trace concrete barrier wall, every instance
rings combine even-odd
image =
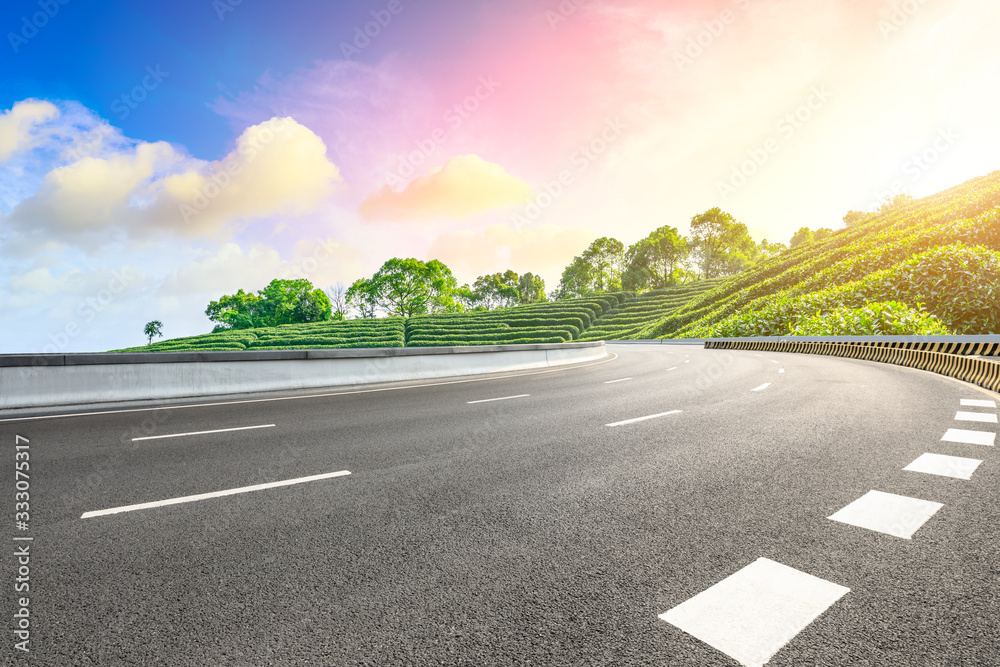
[[[46,355],[0,355],[0,409],[42,407],[124,401],[192,397],[419,380],[551,367],[606,358],[607,352],[603,342],[426,348],[395,348],[253,352],[208,352]]]
[[[809,342],[792,339],[767,340],[757,339],[716,339],[704,342],[707,349],[735,349],[761,351],[804,353],[854,358],[911,367],[933,372],[969,382],[993,391],[1000,392],[1000,358],[979,358],[969,355],[978,354],[995,355],[999,336],[984,336],[978,341],[873,341],[853,342],[821,340]],[[950,350],[943,353],[937,349]]]

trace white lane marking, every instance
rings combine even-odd
[[[873,490],[827,518],[835,521],[880,532],[902,538],[908,539],[932,516],[944,505],[939,503]]]
[[[689,359],[685,359],[684,363],[690,363],[690,360]]]
[[[748,667],[760,667],[792,639],[848,592],[849,588],[833,583],[765,558],[760,559],[658,617]]]
[[[942,441],[990,446],[994,446],[996,434],[994,433],[959,429],[948,429],[944,436],[942,437]]]
[[[998,423],[997,415],[993,413],[980,413],[961,411],[957,411],[955,418],[956,421],[969,421],[987,423]]]
[[[674,410],[670,411],[647,416],[625,420],[604,425],[610,427],[614,427],[648,420],[664,416],[681,413],[681,410]]]
[[[751,390],[751,391],[756,392],[762,391],[773,384],[768,382],[761,385]]]
[[[937,475],[967,480],[971,480],[971,476],[982,461],[975,459],[928,453],[924,453],[904,468],[904,470]]]
[[[484,399],[472,401],[467,401],[467,404],[472,404],[506,400],[525,397],[529,397],[531,394],[520,394],[522,395],[517,395],[502,397],[488,399]]]
[[[785,372],[785,370],[784,368],[780,368],[779,370],[778,368],[778,373],[780,374]]]
[[[280,487],[327,479],[351,474],[349,470],[335,472],[276,482],[267,483],[220,491],[131,505],[95,511],[86,512],[81,515],[82,519],[171,505],[198,501],[206,499]]]
[[[961,399],[960,403],[962,406],[973,407],[996,408],[997,406],[995,402],[991,400],[965,399]]]
[[[671,367],[673,368],[668,368],[667,371],[673,371],[677,369],[679,367]]]
[[[197,435],[207,434],[228,432],[246,430],[275,427],[275,424],[262,425],[222,429],[194,432],[181,433],[152,436],[148,436],[132,438],[132,442],[139,441]]]
[[[772,360],[772,363],[779,364],[780,362],[776,360]]]
[[[605,381],[604,384],[616,383],[626,381],[633,379],[634,378],[628,377],[626,378],[617,379],[615,380]]]
[[[617,360],[620,356],[615,353],[608,353],[611,357],[566,368],[559,368],[537,371],[514,373],[505,375],[426,383],[396,387],[384,387],[312,394],[226,401],[206,403],[112,410],[27,417],[14,417],[0,419],[0,423],[19,421],[28,421],[138,412],[210,407],[226,405],[320,398],[380,392],[405,390],[476,382],[480,382],[541,374],[564,372],[606,363]]]

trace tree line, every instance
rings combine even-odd
[[[215,331],[345,319],[350,316],[373,318],[383,315],[409,317],[430,313],[487,310],[583,296],[597,292],[624,291],[641,292],[697,280],[738,274],[751,265],[808,242],[821,240],[833,232],[829,229],[810,230],[804,227],[797,231],[788,245],[763,241],[757,245],[750,236],[747,227],[717,207],[691,218],[689,238],[681,235],[675,227],[663,226],[629,247],[609,236],[596,239],[564,269],[558,286],[547,295],[544,279],[532,273],[518,274],[512,270],[479,276],[472,284],[459,285],[448,266],[437,260],[389,258],[370,278],[360,278],[347,287],[343,282],[326,291],[314,288],[309,280],[275,280],[255,294],[240,291],[211,302],[204,313],[216,324]]]

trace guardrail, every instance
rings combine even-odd
[[[996,360],[985,358],[1000,355],[1000,336],[923,336],[901,337],[795,337],[713,339],[705,341],[705,349],[733,349],[814,354],[853,358],[905,366],[933,372],[969,382],[993,391],[1000,392],[1000,356]]]
[[[605,358],[607,354],[603,341],[577,343],[411,348],[367,348],[270,351],[123,353],[35,355],[0,355],[0,409],[28,408],[291,390],[428,379],[550,367]]]

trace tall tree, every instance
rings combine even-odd
[[[582,296],[592,292],[594,283],[593,268],[591,264],[581,256],[577,256],[564,270],[558,287],[551,295],[553,299],[562,299]]]
[[[373,317],[377,309],[391,316],[409,317],[429,312],[458,312],[463,308],[458,299],[458,285],[449,268],[438,260],[425,262],[412,258],[393,258],[386,261],[370,279],[362,279],[355,282],[347,293],[349,302],[361,312],[363,317]]]
[[[679,234],[678,229],[668,226],[662,226],[654,231],[646,238],[631,246],[626,254],[626,270],[622,282],[623,288],[636,291],[649,287],[662,287],[676,284],[680,278],[683,264],[690,252],[687,240]]]
[[[756,259],[758,250],[757,245],[750,236],[746,225],[738,222],[729,214],[716,207],[692,218],[691,223],[691,236],[693,251],[698,263],[702,278],[707,279],[739,273]]]
[[[333,315],[333,319],[342,320],[346,317],[348,306],[346,297],[347,287],[343,281],[338,281],[336,284],[328,288],[327,292],[330,299]]]
[[[345,292],[345,300],[348,305],[356,309],[362,319],[375,319],[379,301],[377,287],[371,280],[362,278],[355,281]]]
[[[533,273],[529,272],[520,276],[517,286],[518,299],[518,303],[522,305],[546,300],[545,287],[545,281],[539,276],[535,276]]]
[[[205,312],[209,319],[217,323],[216,329],[240,329],[329,320],[331,316],[331,307],[328,296],[320,289],[314,289],[310,281],[304,279],[288,280],[275,279],[255,295],[239,289],[235,295],[225,295],[218,300],[210,302]]]
[[[498,273],[479,276],[473,284],[473,290],[479,297],[477,302],[489,310],[499,307],[507,307],[517,304],[519,299],[518,286],[520,278],[516,272],[509,270],[503,273]]]
[[[789,243],[789,248],[795,248],[802,244],[812,242],[814,239],[812,231],[807,227],[801,227],[792,237]]]
[[[624,268],[625,252],[623,244],[619,241],[610,237],[604,237],[594,240],[581,256],[583,260],[590,264],[596,289],[600,291],[608,291],[621,289],[621,278]]]

